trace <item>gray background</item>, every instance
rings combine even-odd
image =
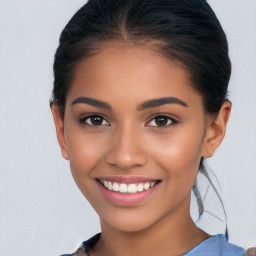
[[[85,3],[81,0],[50,0],[46,1],[0,0],[0,7],[0,256],[52,256],[70,252],[84,240],[100,230],[98,218],[76,186],[70,173],[68,162],[62,159],[56,138],[54,125],[48,103],[53,81],[52,72],[53,56],[57,46],[60,32],[76,10]],[[233,71],[230,86],[230,98],[233,103],[232,113],[225,140],[208,164],[218,176],[223,200],[226,208],[230,233],[230,241],[245,247],[256,243],[256,142],[256,39],[256,0],[211,0],[210,3],[222,24],[229,40]],[[200,224],[209,233],[223,232],[223,224],[216,225],[206,217]],[[216,200],[210,200],[214,206]]]

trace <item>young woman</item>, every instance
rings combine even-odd
[[[222,234],[211,236],[196,226],[190,215],[190,204],[191,190],[195,191],[201,211],[202,203],[195,183],[198,171],[208,177],[203,164],[205,159],[212,156],[224,137],[232,105],[227,98],[227,89],[231,71],[226,37],[218,20],[205,0],[131,0],[127,1],[101,0],[89,0],[73,17],[62,32],[54,63],[54,85],[51,106],[63,158],[70,161],[71,170],[78,187],[98,214],[100,218],[102,232],[82,244],[75,255],[106,256],[128,256],[223,255],[242,256],[245,250],[228,242]]]

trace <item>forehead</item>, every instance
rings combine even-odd
[[[166,58],[155,51],[146,47],[130,46],[112,43],[106,46],[98,53],[80,62],[76,68],[70,92],[67,98],[72,98],[82,96],[89,96],[104,99],[122,99],[131,97],[140,101],[147,99],[170,96],[175,96],[188,101],[197,99],[201,101],[201,97],[193,88],[188,71],[181,67],[177,63]]]

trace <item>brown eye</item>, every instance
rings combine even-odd
[[[109,124],[102,116],[98,115],[93,115],[89,116],[85,118],[82,119],[81,122],[85,123],[92,126],[96,126],[109,125]]]
[[[168,121],[168,118],[164,116],[159,116],[155,118],[155,122],[157,126],[163,126],[167,125]]]
[[[161,115],[157,116],[155,116],[148,124],[149,126],[160,127],[167,127],[175,123],[177,123],[177,121],[167,116]]]

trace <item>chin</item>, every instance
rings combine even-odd
[[[124,222],[126,223],[122,222],[123,223],[118,222],[120,223],[113,223],[112,226],[119,230],[123,232],[138,232],[142,231],[146,229],[151,225],[147,223],[137,222]]]
[[[101,218],[101,221],[111,227],[124,232],[137,232],[142,231],[148,228],[158,221],[150,217],[148,214],[149,213],[141,215],[137,213],[138,214],[119,214],[113,215],[109,218]]]

